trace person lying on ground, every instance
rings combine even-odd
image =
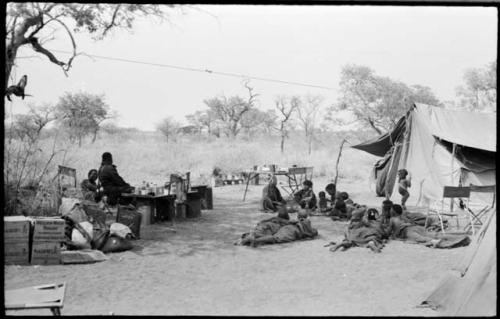
[[[274,244],[290,242],[303,239],[310,239],[316,237],[318,233],[317,229],[313,228],[308,216],[307,212],[303,211],[299,211],[297,218],[299,219],[293,221],[289,221],[289,223],[284,225],[277,230],[274,234],[257,237],[250,239],[250,244],[252,247],[256,247],[260,245],[270,244]]]
[[[263,211],[271,211],[276,212],[280,206],[286,204],[286,202],[283,198],[279,190],[276,185],[277,185],[277,178],[273,175],[270,179],[269,184],[264,187],[263,190],[261,203]]]
[[[402,197],[401,204],[402,208],[406,211],[406,207],[405,204],[410,195],[409,194],[408,188],[411,187],[411,176],[406,169],[400,169],[398,172],[398,191]]]
[[[99,202],[102,196],[101,191],[98,186],[96,182],[97,181],[98,173],[96,169],[91,169],[88,173],[88,178],[83,180],[81,183],[81,188],[84,200],[87,200],[95,202]]]
[[[124,181],[124,180],[118,173],[116,167],[113,163],[112,155],[108,152],[102,153],[102,163],[98,173],[100,183],[103,188],[103,194],[107,196],[107,203],[113,206],[117,204],[119,198],[122,193],[132,193],[134,188],[130,185]]]
[[[241,238],[236,242],[235,241],[235,245],[249,245],[256,238],[257,238],[269,235],[274,235],[281,227],[289,224],[289,213],[290,209],[285,206],[280,206],[278,212],[277,216],[272,217],[259,221],[255,227],[249,232],[242,234]]]
[[[402,218],[403,208],[399,205],[396,204],[392,206],[390,221],[386,231],[392,239],[401,239],[406,241],[425,245],[429,247],[438,248],[453,248],[462,246],[466,246],[471,242],[470,237],[466,235],[444,234],[441,232],[428,231],[424,226],[419,226],[406,221]]]
[[[341,248],[345,250],[352,247],[366,247],[377,253],[380,253],[388,237],[382,224],[377,218],[379,214],[377,210],[373,208],[367,210],[366,206],[358,208],[354,211],[344,236],[344,238],[341,242],[330,247],[330,251],[334,252]]]
[[[312,188],[313,187],[313,183],[309,180],[305,180],[303,183],[303,188],[298,191],[294,194],[294,198],[297,203],[304,209],[306,208],[308,209],[315,210],[317,207],[317,200]]]

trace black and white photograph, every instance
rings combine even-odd
[[[5,2],[5,59],[3,153],[3,203],[4,315],[15,316],[114,316],[361,316],[400,317],[497,316],[496,185],[498,8],[489,2],[343,2],[240,3],[226,4]]]

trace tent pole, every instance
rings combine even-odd
[[[454,170],[455,154],[456,150],[456,143],[453,143],[452,149],[451,170],[451,182],[452,186],[455,186],[454,182],[454,178],[453,174]],[[450,212],[453,212],[454,208],[454,203],[453,198],[450,198]]]

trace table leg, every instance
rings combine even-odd
[[[61,316],[60,309],[59,307],[53,307],[49,309],[51,310],[51,311],[54,316]]]
[[[248,188],[249,183],[251,179],[256,177],[259,174],[254,174],[253,178],[252,175],[252,173],[249,173],[249,176],[246,183],[246,186],[244,194],[243,201],[245,201],[246,196]]]

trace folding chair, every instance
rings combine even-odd
[[[58,168],[58,172],[57,176],[58,180],[58,186],[60,193],[63,186],[74,185],[75,189],[77,186],[76,169],[59,165]],[[68,179],[70,179],[69,183]]]
[[[429,208],[425,224],[427,225],[430,214],[436,214],[440,222],[441,229],[443,234],[445,233],[444,229],[443,216],[452,217],[456,218],[457,225],[457,229],[459,229],[459,214],[453,212],[453,200],[457,198],[462,199],[469,199],[470,195],[470,187],[466,187],[444,186],[443,191],[443,195],[441,201],[441,205],[440,209],[433,209]],[[451,201],[450,210],[445,212],[444,202],[448,197]]]
[[[16,310],[39,309],[50,309],[53,315],[57,316],[61,316],[61,309],[63,308],[66,285],[64,282],[59,284],[51,284],[11,290],[5,290],[5,310]]]
[[[471,219],[465,228],[468,231],[472,231],[473,234],[475,234],[475,227],[481,227],[483,224],[483,220],[489,211],[495,207],[496,201],[496,185],[488,185],[482,186],[470,184],[470,189],[471,195],[467,203],[467,210]],[[487,193],[492,193],[492,200],[491,204],[484,205],[485,201],[481,199],[481,203],[477,203],[473,200],[475,199],[474,193],[484,194]],[[475,208],[479,208],[479,210],[474,211]]]

